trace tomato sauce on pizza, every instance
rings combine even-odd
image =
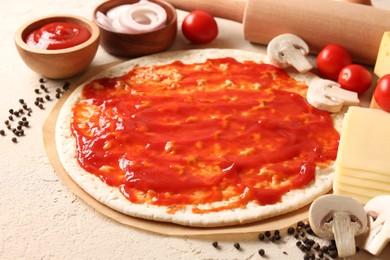
[[[79,163],[82,168],[98,177],[108,185],[118,187],[123,195],[131,202],[167,206],[173,211],[192,204],[194,214],[244,207],[250,200],[265,205],[277,203],[286,192],[304,187],[314,181],[316,168],[325,166],[335,160],[339,141],[339,133],[335,130],[330,113],[315,109],[306,102],[305,96],[307,85],[290,77],[286,72],[271,65],[252,62],[239,62],[232,58],[209,59],[203,63],[185,64],[179,61],[168,64],[143,67],[137,66],[121,77],[96,79],[84,86],[81,100],[73,108],[71,129],[76,141]],[[199,206],[205,205],[215,205],[211,208]]]

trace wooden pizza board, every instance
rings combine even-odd
[[[190,227],[167,223],[141,219],[129,216],[112,209],[101,203],[96,200],[75,183],[67,173],[61,163],[57,151],[55,139],[55,127],[58,115],[61,108],[65,101],[73,91],[75,89],[94,75],[120,62],[115,62],[94,68],[89,71],[70,87],[57,103],[49,115],[43,126],[43,134],[45,149],[50,162],[58,175],[72,192],[97,211],[106,216],[116,221],[125,225],[147,231],[166,235],[177,236],[196,236],[213,235],[232,234],[255,233],[263,232],[269,230],[281,230],[286,229],[290,226],[294,225],[299,221],[307,219],[308,215],[309,205],[293,212],[258,222],[235,226],[206,228]]]

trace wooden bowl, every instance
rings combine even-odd
[[[175,8],[170,4],[163,0],[151,0],[149,1],[159,5],[164,8],[167,14],[167,20],[164,27],[155,31],[138,34],[130,34],[111,31],[99,25],[96,19],[96,13],[99,12],[106,14],[106,12],[114,7],[125,4],[133,4],[139,2],[139,0],[110,0],[99,5],[93,12],[93,20],[100,28],[101,39],[100,43],[104,50],[113,55],[128,57],[137,57],[162,51],[170,47],[173,43],[176,37],[177,29],[177,16]]]
[[[36,19],[25,24],[16,31],[14,40],[19,54],[27,66],[37,73],[44,77],[55,79],[62,79],[74,76],[82,72],[89,66],[96,54],[99,44],[100,30],[93,22],[81,17],[62,15],[60,16],[49,16]],[[25,41],[26,36],[33,31],[40,28],[45,25],[53,22],[65,22],[78,24],[88,29],[91,33],[91,37],[85,42],[73,47],[56,50],[43,50],[29,46]]]

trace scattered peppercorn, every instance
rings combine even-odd
[[[290,227],[287,229],[287,233],[291,235],[294,234],[295,230],[295,228],[294,227]]]
[[[10,140],[12,140],[12,142],[17,143],[17,139],[18,138],[14,137]]]
[[[4,130],[0,130],[0,135],[5,136],[5,131]]]
[[[264,233],[267,238],[269,238],[271,236],[271,232],[269,231],[265,231],[265,233]]]
[[[261,232],[258,236],[258,238],[261,242],[262,241],[265,239],[265,235],[262,233]]]
[[[70,81],[69,83],[68,81],[64,83],[63,88],[64,90],[68,90],[70,86]]]
[[[7,117],[9,118],[9,120],[13,121],[13,117],[11,116]]]
[[[265,250],[264,249],[260,249],[259,248],[258,253],[260,256],[264,256],[265,254]]]
[[[218,248],[219,246],[217,241],[213,241],[212,244],[212,245],[214,248]]]
[[[310,226],[306,228],[306,233],[311,234],[309,235],[314,235],[314,233],[311,227]]]
[[[25,102],[24,99],[19,99],[19,103],[22,104],[26,103]]]
[[[240,245],[237,241],[235,244],[234,242],[234,246],[238,251],[240,249]]]
[[[12,110],[11,108],[9,111],[10,114],[13,114],[14,112],[13,108]]]
[[[36,94],[40,94],[40,90],[38,89],[36,89],[34,90]]]
[[[45,96],[46,100],[50,101],[51,99],[52,98],[48,95]]]
[[[41,78],[39,80],[40,83],[45,83],[45,79]]]

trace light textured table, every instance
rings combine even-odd
[[[33,105],[37,95],[33,90],[40,87],[39,76],[26,67],[18,55],[13,42],[14,33],[19,26],[30,19],[51,14],[74,14],[91,18],[93,8],[102,1],[95,0],[82,1],[78,0],[47,0],[25,1],[20,0],[10,1],[0,0],[0,60],[1,64],[0,75],[0,129],[5,129],[4,121],[8,119],[10,109],[20,108],[19,99],[23,99],[34,111],[29,119],[30,125],[25,131],[25,136],[18,138],[17,144],[11,141],[12,134],[8,131],[6,137],[0,136],[0,259],[259,259],[258,250],[263,247],[268,259],[303,259],[303,254],[295,245],[295,239],[287,238],[277,243],[260,243],[257,238],[257,234],[247,234],[204,237],[170,237],[143,231],[120,224],[98,213],[77,197],[65,186],[51,166],[45,153],[42,134],[42,126],[56,101],[46,102],[44,111]],[[241,24],[219,19],[220,35],[212,44],[201,46],[190,45],[182,36],[180,30],[176,41],[171,49],[210,48],[233,48],[259,52],[263,52],[265,47],[244,41]],[[120,60],[108,54],[100,48],[91,66],[93,67]],[[53,94],[56,88],[61,87],[64,81],[49,81],[44,84]],[[390,0],[377,0],[376,5],[383,7],[390,7]],[[385,251],[379,259],[389,259],[390,255],[389,245]],[[370,259],[369,254],[359,253],[354,259]],[[219,242],[220,248],[216,249],[210,244],[215,240]],[[179,11],[179,25],[186,13]],[[241,250],[234,249],[233,243],[240,242]]]

